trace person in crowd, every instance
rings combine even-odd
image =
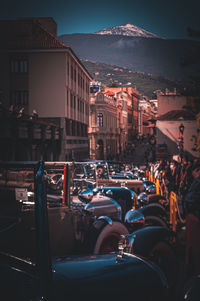
[[[170,162],[168,161],[166,161],[166,165],[164,167],[164,172],[163,181],[166,197],[168,197],[171,190],[171,177],[172,175],[170,166]]]
[[[178,167],[178,162],[175,160],[173,160],[172,170],[171,175],[171,181],[172,185],[171,190],[175,192],[177,192],[176,180]]]
[[[189,277],[200,274],[200,239],[199,241],[200,233],[200,159],[194,169],[192,173],[193,179],[192,183],[190,187],[185,195],[184,200],[186,215],[186,263]]]
[[[186,182],[187,178],[187,171],[188,163],[188,159],[185,155],[185,157],[183,157],[183,159],[181,163],[180,171],[179,182],[179,189],[178,191],[181,198],[183,200],[187,190]]]

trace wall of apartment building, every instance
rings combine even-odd
[[[7,109],[11,104],[15,105],[19,104],[25,108],[25,113],[31,115],[34,109],[37,111],[39,118],[57,118],[61,120],[57,123],[61,126],[64,139],[62,143],[62,159],[66,159],[65,152],[68,158],[76,157],[76,153],[85,153],[84,156],[88,156],[88,139],[87,130],[89,122],[89,77],[83,69],[77,62],[68,52],[58,51],[35,51],[31,51],[23,52],[1,53],[0,58],[1,67],[0,78],[0,100]],[[70,132],[66,131],[70,120]],[[80,85],[79,75],[81,78],[81,83]],[[70,73],[73,70],[73,75]],[[73,64],[73,69],[71,67]]]
[[[62,148],[63,150],[62,159],[80,159],[81,153],[86,155],[83,156],[88,156],[88,142],[87,129],[89,122],[89,79],[75,60],[75,59],[66,52],[44,53],[31,54],[30,59],[30,103],[29,107],[30,111],[36,109],[40,117],[61,117],[60,124],[63,131],[63,143]],[[82,80],[82,84],[80,84],[80,76]]]
[[[0,100],[3,105],[5,108],[9,108],[10,104],[10,70],[9,66],[10,58],[8,53],[5,53],[1,52],[0,57],[0,64],[1,68],[0,69]]]
[[[184,120],[170,121],[158,120],[156,124],[157,128],[157,144],[161,144],[166,143],[168,147],[168,150],[171,155],[179,154],[177,143],[179,136],[179,128],[180,124],[184,124],[184,131],[183,135],[184,143],[184,152],[194,157],[200,157],[200,152],[194,150],[195,143],[197,142],[198,130],[198,126],[196,120]]]
[[[162,115],[170,111],[175,110],[182,110],[184,106],[185,106],[190,103],[192,103],[193,97],[189,96],[185,96],[172,93],[171,94],[167,93],[168,94],[162,93],[157,93],[158,107],[158,115]]]
[[[65,52],[57,53],[55,51],[49,52],[40,52],[36,51],[29,54],[29,114],[31,114],[34,108],[36,109],[40,117],[65,117]]]

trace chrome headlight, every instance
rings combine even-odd
[[[125,216],[125,223],[132,224],[139,224],[144,225],[145,223],[145,218],[144,216],[140,211],[131,209],[131,210],[128,211]]]
[[[156,192],[156,186],[155,185],[151,185],[147,187],[146,186],[146,191],[150,194],[155,194]]]
[[[143,192],[144,193],[140,193],[137,199],[140,203],[144,204],[148,204],[149,202],[149,195],[148,197],[147,193]]]

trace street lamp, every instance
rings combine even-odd
[[[179,130],[182,135],[183,135],[184,131],[184,125],[182,124],[179,126]]]
[[[184,141],[183,136],[184,130],[184,126],[181,122],[181,125],[179,127],[179,147],[178,145],[180,154],[181,161],[182,163],[183,155],[183,147]]]

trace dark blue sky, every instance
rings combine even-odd
[[[126,1],[120,0],[109,0],[93,1],[87,0],[83,1],[71,0],[65,0],[49,1],[45,0],[25,1],[8,0],[1,6],[0,13],[0,19],[11,19],[21,17],[45,17],[50,16],[54,18],[58,25],[58,34],[71,33],[91,33],[99,30],[105,28],[123,24],[129,22],[144,29],[166,38],[188,38],[186,27],[189,26],[195,29],[200,29],[200,0],[168,0],[164,1],[152,0],[147,1],[143,0],[130,0]]]

